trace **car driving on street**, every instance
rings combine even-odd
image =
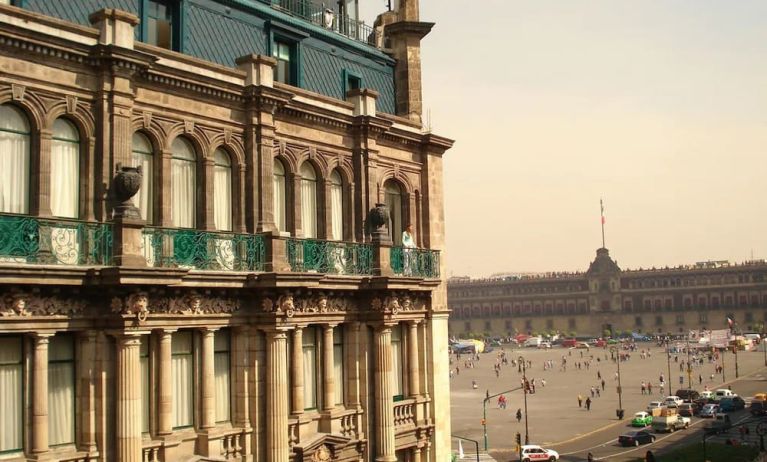
[[[559,460],[559,454],[555,451],[543,448],[536,445],[524,445],[521,449],[521,462],[547,461],[552,462]]]
[[[638,446],[641,444],[651,443],[655,441],[656,437],[648,431],[644,430],[634,431],[626,433],[618,437],[618,443],[623,446]]]

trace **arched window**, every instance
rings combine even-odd
[[[384,187],[385,191],[385,203],[389,210],[390,219],[389,222],[389,227],[392,239],[395,245],[402,245],[402,233],[404,229],[403,220],[402,193],[401,188],[395,181],[387,181]]]
[[[78,218],[79,206],[79,155],[80,149],[79,134],[75,126],[67,120],[60,118],[55,120],[53,127],[53,137],[51,147],[50,176],[51,188],[51,212],[53,216],[74,218]]]
[[[140,133],[134,133],[132,139],[132,145],[133,165],[142,167],[142,183],[140,188],[133,200],[135,205],[138,207],[142,219],[152,223],[153,219],[153,200],[154,196],[153,185],[154,174],[153,161],[153,151],[152,146],[147,137]]]
[[[28,120],[20,110],[11,105],[5,104],[0,106],[0,212],[28,214],[29,208],[29,180],[30,130]]]
[[[341,176],[335,169],[330,176],[330,197],[331,219],[331,228],[332,234],[330,237],[331,240],[343,240],[343,227],[344,219],[343,196],[343,186]]]
[[[230,156],[222,149],[217,149],[214,153],[214,201],[213,205],[214,209],[214,223],[217,230],[232,231],[232,186],[231,163]]]
[[[307,161],[301,167],[300,171],[301,177],[301,202],[302,208],[301,212],[303,233],[306,238],[317,238],[317,182],[315,170]]]
[[[196,167],[194,150],[190,143],[182,138],[176,138],[171,145],[172,156],[171,167],[171,204],[172,226],[192,229],[196,224]]]
[[[286,192],[285,169],[283,165],[279,160],[275,159],[273,167],[274,211],[274,220],[278,230],[281,231],[286,231]]]

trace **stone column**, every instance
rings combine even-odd
[[[377,453],[375,461],[380,462],[396,462],[393,393],[392,384],[393,380],[391,339],[392,333],[391,326],[382,325],[376,328],[375,335],[376,361],[375,374],[376,426],[375,424]]]
[[[304,389],[303,378],[304,374],[303,363],[303,355],[302,351],[303,347],[303,326],[297,326],[293,333],[292,358],[292,370],[290,371],[292,375],[292,414],[296,417],[304,412]]]
[[[201,413],[200,428],[204,430],[215,427],[215,381],[214,358],[214,343],[215,329],[206,328],[201,330],[201,399]]]
[[[350,409],[361,409],[360,394],[360,357],[361,351],[359,343],[360,341],[361,322],[354,322],[346,324],[345,337],[345,345],[344,347],[346,359],[346,384],[345,388],[346,398],[345,402]]]
[[[409,368],[408,372],[409,382],[409,388],[410,396],[414,398],[420,396],[419,365],[418,327],[418,321],[408,321],[408,364]]]
[[[116,348],[116,431],[115,438],[117,462],[142,462],[142,410],[140,352],[140,335],[133,333],[126,333],[117,337]]]
[[[323,407],[324,411],[332,411],[335,407],[335,392],[334,369],[333,333],[334,325],[330,324],[323,325],[323,362],[322,366],[324,378],[323,387],[324,392]]]
[[[80,394],[80,402],[79,406],[81,411],[80,425],[79,430],[81,441],[81,449],[90,453],[94,453],[98,451],[96,440],[96,422],[97,418],[96,409],[96,346],[97,332],[93,330],[89,330],[82,333],[79,337],[80,352],[78,358],[78,362]]]
[[[267,364],[266,415],[268,422],[266,440],[266,462],[288,462],[289,458],[288,423],[287,364],[287,334],[283,331],[273,331],[267,333]]]
[[[422,450],[421,448],[416,446],[412,448],[412,451],[411,456],[412,454],[411,462],[421,462],[421,456]]]
[[[48,355],[49,339],[53,334],[42,334],[36,333],[33,337],[32,394],[31,412],[32,424],[31,451],[32,455],[38,458],[49,451],[48,440]]]
[[[158,363],[159,361],[158,373],[158,435],[170,435],[172,432],[172,334],[175,331],[169,330],[163,330],[158,334],[159,345]]]
[[[214,214],[214,173],[215,165],[212,156],[202,161],[203,173],[204,189],[198,189],[197,194],[198,203],[202,205],[202,213],[198,221],[201,221],[201,228],[207,230],[216,230]],[[233,226],[237,221],[233,220]],[[231,211],[234,212],[234,207]]]
[[[250,331],[248,326],[238,326],[233,329],[234,340],[233,346],[234,380],[233,379],[234,389],[234,424],[241,427],[246,428],[250,428],[249,409],[249,396],[248,377],[250,373],[248,362],[249,358],[248,352]]]

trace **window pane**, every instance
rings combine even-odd
[[[215,333],[214,342],[214,358],[216,418],[216,422],[224,422],[230,420],[230,410],[231,406],[230,399],[230,336],[228,330],[223,330]]]
[[[231,169],[229,155],[221,149],[215,151],[214,156],[214,224],[217,230],[232,231],[232,206],[231,202],[232,194],[232,186]]]
[[[139,133],[134,133],[132,138],[133,150],[133,165],[142,167],[142,181],[140,189],[133,199],[134,203],[138,208],[142,219],[151,223],[153,215],[153,152],[151,144],[145,136]]]
[[[172,10],[165,2],[158,0],[149,0],[148,4],[147,19],[147,43],[160,47],[168,49],[172,49],[172,29],[173,25]]]
[[[171,198],[171,207],[172,223],[174,227],[193,228],[196,224],[196,170],[194,150],[186,140],[178,138],[172,144],[172,164],[171,181],[172,185]]]
[[[343,326],[338,326],[333,329],[333,351],[334,367],[335,403],[343,405],[344,403],[344,366],[343,330]]]
[[[1,411],[0,416],[0,452],[22,449],[22,339],[18,337],[0,337],[0,407]]]
[[[316,175],[313,167],[309,163],[304,163],[301,168],[301,187],[302,227],[305,238],[317,238],[317,186]]]
[[[316,337],[316,328],[307,328],[303,338],[303,359],[304,381],[304,405],[305,409],[313,409],[317,408],[317,378]]]
[[[75,380],[74,345],[73,338],[68,335],[58,335],[51,338],[49,348],[48,383],[48,401],[49,413],[48,420],[49,442],[50,446],[71,443],[75,441]]]
[[[395,397],[403,395],[403,382],[402,359],[402,342],[401,329],[399,325],[392,328],[392,338],[391,342],[392,350],[392,368],[394,376],[393,387],[393,394]]]
[[[80,149],[79,138],[76,128],[70,123],[62,119],[57,119],[54,123],[51,147],[50,175],[51,183],[51,212],[53,216],[74,218],[78,218],[79,169],[79,153]]]
[[[177,332],[172,335],[172,373],[173,383],[172,422],[174,428],[180,427],[193,426],[193,368],[192,345],[192,332]]]
[[[334,170],[330,177],[330,181],[331,185],[330,192],[331,222],[331,226],[332,236],[329,237],[334,240],[343,240],[343,188],[340,174]]]
[[[27,120],[21,111],[10,105],[0,105],[0,212],[26,214],[29,210],[29,161],[30,153],[29,128]]]
[[[274,217],[275,223],[279,231],[286,231],[285,208],[286,192],[285,173],[284,166],[280,161],[275,159],[273,168],[274,172]]]

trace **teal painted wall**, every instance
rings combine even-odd
[[[260,14],[254,0],[183,0],[182,14],[183,34],[182,52],[202,59],[233,67],[236,58],[248,54],[268,54],[270,49],[267,19],[273,23],[298,29],[309,36],[301,40],[301,60],[302,88],[339,99],[344,99],[344,69],[362,77],[362,87],[375,89],[380,95],[377,107],[380,112],[393,114],[395,109],[394,86],[394,62],[377,50],[357,43],[281,13],[268,10],[270,18]],[[117,8],[140,15],[140,0],[24,0],[25,9],[89,26],[88,15],[101,8]]]

